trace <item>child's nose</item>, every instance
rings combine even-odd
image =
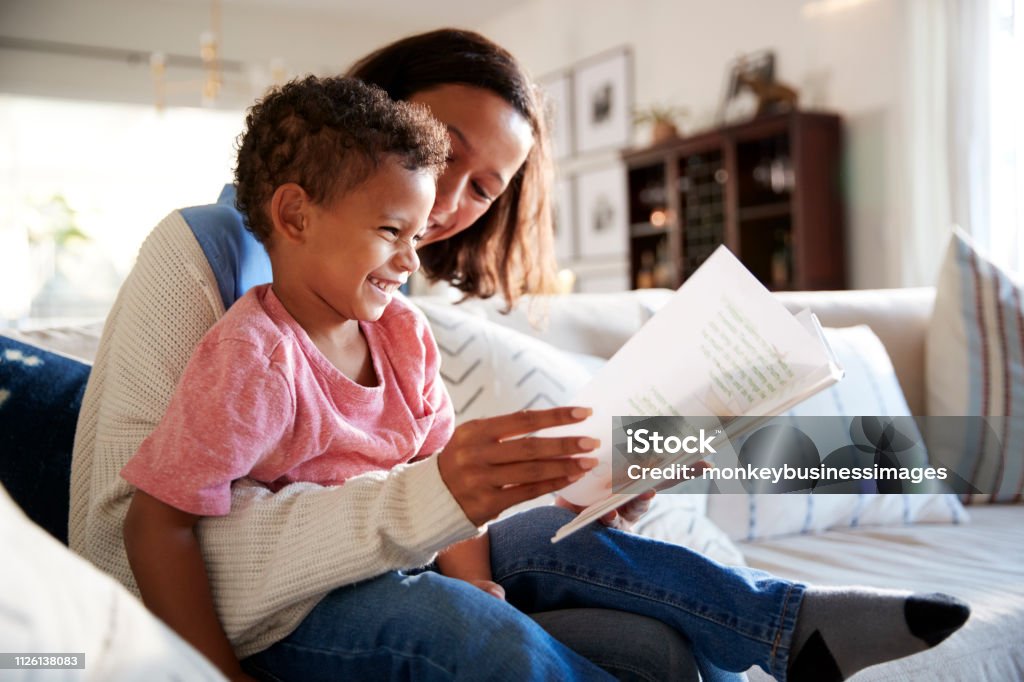
[[[402,269],[410,273],[417,271],[420,265],[420,261],[416,251],[415,243],[411,240],[400,240],[400,247],[395,257],[396,264]]]

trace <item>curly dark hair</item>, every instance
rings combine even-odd
[[[274,230],[267,209],[277,187],[290,182],[296,183],[319,205],[330,203],[369,178],[388,155],[395,158],[408,170],[427,170],[436,177],[443,170],[450,148],[448,133],[423,107],[391,100],[383,89],[353,78],[307,76],[274,89],[249,109],[244,133],[240,136],[235,174],[237,188],[236,205],[246,218],[246,227],[265,245]]]

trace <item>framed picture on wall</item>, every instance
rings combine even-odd
[[[540,79],[540,85],[545,95],[551,128],[550,132],[553,157],[557,160],[565,159],[572,155],[573,151],[572,79],[571,73],[567,71],[562,73]]]
[[[623,47],[581,62],[575,69],[573,77],[573,116],[575,123],[576,153],[581,154],[611,148],[627,147],[631,138],[631,113],[633,104],[632,53],[629,48]]]
[[[554,247],[557,260],[561,266],[574,259],[576,253],[575,242],[575,207],[572,194],[572,178],[560,178],[555,181],[553,198],[554,218]]]
[[[579,243],[578,253],[581,259],[599,256],[622,256],[628,253],[628,207],[625,168],[618,163],[608,167],[581,173],[576,176],[575,201]]]

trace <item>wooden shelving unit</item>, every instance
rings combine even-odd
[[[793,112],[763,118],[623,153],[628,172],[630,236],[630,274],[633,288],[656,286],[678,287],[719,245],[725,243],[762,282],[772,289],[840,289],[846,287],[843,213],[839,179],[842,125],[838,116],[829,113]]]

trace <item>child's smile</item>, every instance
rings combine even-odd
[[[385,295],[389,296],[403,284],[407,281],[407,276],[403,276],[401,280],[391,280],[371,275],[368,277],[368,281]]]
[[[397,291],[420,266],[415,247],[425,228],[435,195],[435,180],[429,172],[408,170],[391,157],[381,161],[371,176],[332,201],[321,204],[307,203],[302,210],[302,226],[291,239],[280,239],[270,253],[275,272],[275,291],[287,309],[304,328],[324,332],[350,321],[377,321]]]

